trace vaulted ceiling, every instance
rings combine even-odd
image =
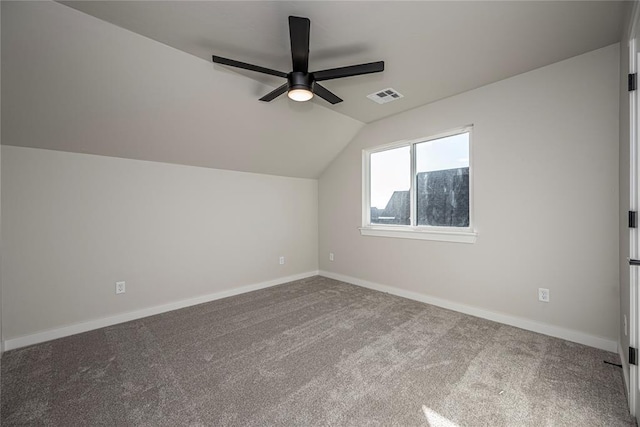
[[[366,123],[593,50],[619,41],[622,8],[620,3],[607,1],[372,1],[261,1],[255,2],[183,1],[69,1],[64,4],[209,61],[214,54],[287,72],[291,69],[287,15],[308,17],[311,21],[310,54],[310,70],[318,70],[381,60],[386,61],[386,71],[380,74],[331,81],[322,83],[343,98],[343,103],[333,106],[321,100],[315,100],[321,105]],[[386,87],[393,87],[406,97],[391,104],[377,105],[365,96]],[[251,72],[241,73],[275,88],[284,82],[280,79]],[[215,66],[216,71],[228,72],[223,66]]]
[[[298,177],[317,177],[364,124],[620,41],[623,6],[621,2],[572,1],[456,2],[345,2],[277,1],[241,2],[137,1],[3,2],[2,7],[2,144],[8,144]],[[282,83],[281,79],[211,64],[212,53],[288,72],[291,68],[287,15],[311,18],[310,69],[315,70],[381,60],[387,62],[384,73],[324,82],[325,86],[345,100],[334,107],[321,100],[300,104],[283,97],[267,104],[257,99]],[[404,95],[402,99],[380,106],[365,96],[390,86]]]

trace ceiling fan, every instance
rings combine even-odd
[[[385,63],[381,61],[311,72],[308,71],[310,28],[310,19],[301,17],[289,16],[289,24],[293,70],[289,73],[283,72],[213,55],[213,62],[221,64],[285,78],[287,82],[261,98],[261,101],[269,102],[286,92],[291,99],[297,101],[309,101],[315,94],[332,104],[337,104],[343,100],[317,82],[327,80],[373,73],[383,72]]]

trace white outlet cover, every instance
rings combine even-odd
[[[329,259],[330,261],[334,261],[334,255],[333,253],[329,253]]]
[[[550,294],[549,289],[543,288],[539,288],[538,291],[539,301],[544,302],[549,302],[550,298]]]
[[[285,257],[283,256],[282,255],[279,259],[279,263],[280,265],[284,265],[285,263]]]
[[[126,283],[123,281],[118,281],[120,282],[116,282],[116,284],[115,288],[116,294],[120,294],[125,293],[126,289]]]

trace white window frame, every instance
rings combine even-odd
[[[475,243],[478,234],[474,227],[474,217],[473,208],[474,204],[473,167],[473,126],[470,125],[454,129],[434,135],[417,139],[400,141],[362,150],[362,225],[359,229],[362,236],[368,236],[430,240],[465,243]],[[469,132],[469,227],[448,227],[416,225],[416,196],[415,192],[416,178],[416,171],[415,146],[420,143]],[[410,215],[412,225],[384,224],[371,224],[370,195],[370,158],[373,153],[410,146],[411,171],[410,198]]]

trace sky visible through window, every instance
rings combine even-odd
[[[394,149],[372,153],[370,159],[371,207],[385,208],[394,191],[408,191],[410,187],[410,147],[406,146]],[[455,135],[416,144],[416,173],[469,167],[469,132]]]

